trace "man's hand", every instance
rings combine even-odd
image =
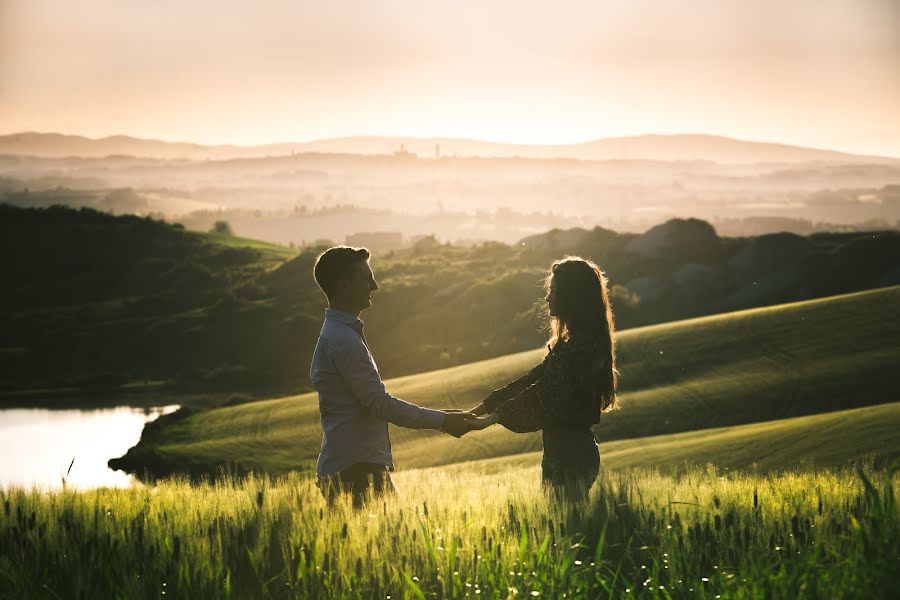
[[[441,429],[444,432],[459,438],[472,430],[470,423],[475,420],[475,416],[468,412],[456,411],[444,411],[445,415],[444,422]]]

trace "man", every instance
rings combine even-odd
[[[420,407],[397,398],[386,391],[365,338],[360,312],[371,305],[371,295],[378,287],[368,260],[370,255],[366,248],[332,247],[317,258],[313,276],[328,300],[325,320],[312,358],[311,380],[319,396],[320,416],[324,434],[317,465],[318,485],[330,504],[342,492],[352,493],[354,506],[360,506],[369,489],[376,493],[394,490],[389,474],[393,466],[387,423],[414,429],[437,429],[458,437],[469,431],[473,415],[462,412],[448,412]]]

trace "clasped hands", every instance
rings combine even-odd
[[[493,414],[486,414],[487,410],[483,403],[471,410],[467,411],[456,409],[448,409],[444,410],[445,416],[444,423],[441,429],[444,432],[459,438],[471,431],[484,429],[498,422],[497,415]]]

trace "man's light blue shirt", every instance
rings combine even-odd
[[[363,336],[363,324],[356,316],[328,307],[312,360],[310,376],[319,397],[320,418],[324,434],[317,465],[317,475],[330,477],[358,462],[380,463],[393,470],[391,445],[388,433],[388,422],[404,427],[418,429],[439,429],[443,425],[444,413],[438,410],[423,408],[395,397],[386,391],[375,362]]]

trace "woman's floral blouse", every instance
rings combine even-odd
[[[588,428],[599,421],[604,391],[610,388],[611,370],[609,364],[611,359],[609,347],[595,340],[572,338],[558,342],[549,352],[543,361],[522,377],[491,393],[484,401],[485,406],[491,413],[496,412],[502,425],[511,430],[519,433],[537,431],[545,427],[565,427]]]

